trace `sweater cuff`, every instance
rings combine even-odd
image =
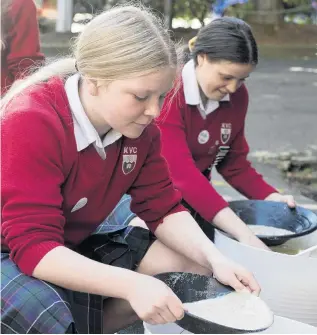
[[[188,211],[183,205],[179,204],[178,205],[171,209],[162,219],[155,222],[150,223],[152,224],[147,224],[152,233],[155,233],[155,231],[160,224],[162,224],[165,217],[170,215],[173,214],[180,212],[188,212]]]
[[[220,196],[216,198],[218,199],[212,199],[211,201],[207,215],[203,216],[203,218],[209,222],[212,222],[215,216],[223,209],[228,207],[229,206],[227,202],[224,200],[222,196]]]
[[[55,248],[59,246],[64,246],[64,245],[58,242],[52,241],[45,241],[29,247],[25,250],[23,250],[22,256],[18,259],[14,260],[22,272],[29,276],[32,276],[34,269],[46,254]]]
[[[260,187],[262,188],[255,189],[252,193],[252,197],[250,197],[250,199],[257,200],[263,200],[268,196],[273,193],[280,193],[280,192],[271,186],[267,184],[264,185]]]

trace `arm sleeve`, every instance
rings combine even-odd
[[[44,118],[40,118],[36,113],[26,111],[19,113],[13,113],[5,118],[2,124],[2,167],[2,235],[6,244],[10,250],[10,257],[26,275],[32,275],[34,269],[44,255],[57,246],[64,245],[64,227],[65,221],[62,211],[62,201],[61,186],[64,181],[64,176],[61,165],[61,145],[57,134],[53,133],[51,124]]]
[[[44,61],[44,56],[40,51],[40,43],[36,7],[33,0],[26,0],[22,1],[13,1],[12,7],[10,13],[12,23],[12,27],[9,35],[10,41],[9,48],[9,52],[7,56],[7,63],[9,75],[12,81],[22,78],[27,72],[31,68],[35,65],[38,64],[38,65]]]
[[[244,131],[244,127],[237,135],[233,142],[229,152],[222,162],[217,166],[217,170],[231,186],[249,199],[254,199],[263,200],[270,194],[278,191],[265,182],[263,178],[251,165],[247,158],[249,151],[249,147],[245,138]]]
[[[181,200],[181,193],[175,189],[172,182],[165,159],[161,155],[160,132],[156,126],[149,126],[154,128],[154,134],[147,158],[133,185],[128,192],[132,196],[131,210],[138,215],[141,219],[145,221],[150,230],[154,232],[159,224],[163,222],[164,217],[177,212],[186,211],[186,209],[180,204]]]
[[[217,170],[231,186],[249,199],[254,199],[263,200],[270,194],[277,191],[264,181],[263,177],[253,168],[247,158],[249,151],[249,147],[245,137],[245,117],[248,106],[248,93],[246,88],[242,86],[241,91],[242,95],[241,100],[239,103],[243,114],[242,119],[243,117],[242,127],[232,142],[230,150],[222,162],[217,166]]]

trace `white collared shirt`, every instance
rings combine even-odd
[[[69,103],[71,109],[74,127],[74,133],[78,152],[85,149],[91,144],[93,144],[96,150],[102,159],[106,159],[106,153],[104,148],[110,145],[122,137],[122,134],[112,129],[108,132],[102,140],[86,114],[80,100],[79,95],[79,84],[80,74],[76,73],[68,78],[65,83],[65,89],[66,93]]]
[[[219,102],[214,100],[208,99],[205,107],[202,101],[197,80],[196,77],[194,60],[190,60],[190,61],[186,63],[182,71],[182,77],[183,83],[184,93],[186,104],[197,106],[200,112],[201,116],[205,119],[208,115],[216,110],[219,106]],[[230,99],[229,93],[220,101],[229,101]]]

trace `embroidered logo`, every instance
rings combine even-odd
[[[82,208],[87,204],[88,200],[85,196],[84,198],[81,198],[75,205],[72,209],[71,212],[73,212],[77,211]]]
[[[221,141],[224,145],[225,144],[229,141],[231,134],[231,130],[232,126],[231,123],[222,123],[221,128],[221,135],[220,133]]]
[[[207,143],[210,137],[209,132],[207,130],[203,130],[199,133],[198,137],[198,141],[200,144],[204,144]]]
[[[125,175],[126,175],[132,172],[134,169],[136,165],[137,159],[137,147],[124,147],[123,151],[122,170]]]

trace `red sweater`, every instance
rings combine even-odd
[[[138,139],[131,139],[124,137],[106,147],[107,158],[103,161],[92,144],[82,151],[77,150],[71,113],[63,83],[61,79],[53,79],[47,83],[15,99],[8,108],[8,112],[2,122],[2,239],[3,247],[10,250],[12,259],[26,274],[31,275],[35,267],[45,254],[57,246],[65,245],[71,248],[78,244],[92,233],[103,220],[107,217],[124,194],[129,193],[132,197],[131,210],[144,220],[153,232],[166,215],[186,210],[180,204],[182,194],[173,187],[166,163],[160,153],[160,132],[155,125],[149,125]],[[74,207],[79,201],[85,199],[83,208]]]
[[[14,81],[21,78],[30,67],[34,66],[36,62],[41,62],[44,60],[44,56],[40,51],[39,33],[36,9],[36,7],[33,0],[12,0],[12,2],[8,12],[2,23],[5,28],[4,37],[5,46],[1,48],[1,95],[3,95],[10,87]]]
[[[218,171],[230,185],[248,198],[255,199],[263,199],[276,190],[267,184],[259,174],[252,168],[250,163],[247,159],[249,148],[244,134],[245,120],[248,104],[247,88],[243,85],[238,91],[230,96],[230,102],[221,102],[217,110],[208,115],[204,120],[197,107],[186,104],[182,85],[172,100],[166,98],[159,126],[162,134],[162,153],[168,163],[174,184],[182,193],[184,200],[206,220],[211,221],[220,210],[228,206],[227,202],[218,194],[209,181],[203,174],[210,166],[215,165]]]

